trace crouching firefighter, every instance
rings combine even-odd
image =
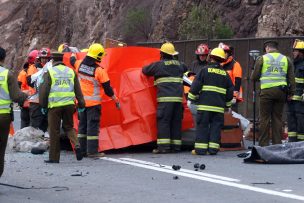
[[[187,67],[183,64],[176,60],[174,60],[174,56],[178,54],[178,52],[176,52],[173,44],[167,42],[162,45],[160,50],[161,52],[161,60],[157,62],[151,64],[143,68],[142,73],[148,76],[154,76],[155,83],[157,87],[157,128],[158,132],[157,137],[157,142],[158,148],[153,150],[153,153],[167,153],[173,151],[177,152],[181,150],[181,132],[183,113],[183,108],[182,104],[183,96],[183,74],[187,71]]]
[[[18,84],[16,79],[12,72],[2,66],[6,56],[6,51],[0,47],[0,178],[4,170],[4,159],[7,142],[10,128],[10,124],[13,119],[12,115],[13,113],[11,107],[12,102],[17,102],[22,107],[24,102],[27,98],[27,94],[23,93],[18,87]]]
[[[219,150],[220,137],[221,129],[224,123],[224,113],[225,107],[228,108],[232,105],[233,93],[234,87],[230,78],[226,71],[221,68],[220,63],[225,60],[225,54],[223,49],[219,48],[214,48],[209,55],[210,59],[210,64],[208,65],[198,73],[191,87],[187,98],[192,101],[197,101],[196,135],[195,148],[192,152],[192,154],[204,155],[208,153],[215,156]]]
[[[85,108],[85,103],[77,76],[73,70],[62,63],[63,55],[62,53],[52,53],[54,62],[52,67],[43,75],[43,81],[39,88],[39,101],[43,111],[48,113],[48,121],[50,140],[49,160],[45,160],[46,163],[59,163],[60,155],[60,138],[61,120],[62,122],[62,127],[64,131],[67,135],[71,142],[74,148],[76,155],[77,160],[81,160],[83,156],[82,155],[80,147],[75,131],[73,127],[73,115],[75,111],[75,98],[77,99],[79,108]]]

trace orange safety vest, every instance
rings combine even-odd
[[[102,95],[103,97],[104,93],[102,86],[102,83],[109,81],[109,78],[107,73],[105,69],[101,67],[100,66],[95,69],[95,71],[92,76],[91,76],[78,71],[83,68],[81,62],[76,62],[74,66],[78,75],[82,92],[85,100],[86,106],[87,107],[98,105],[100,105],[102,100]],[[84,68],[90,72],[92,70],[88,70],[93,67],[90,67],[83,64]]]
[[[28,84],[27,83],[27,72],[25,70],[21,70],[19,73],[18,78],[18,82],[22,83],[21,84],[21,91],[27,94],[30,94],[30,88]],[[29,107],[29,102],[30,101],[26,100],[23,105],[24,109],[25,108]]]
[[[184,84],[184,93],[187,94],[189,93],[190,89],[190,87],[189,86],[185,86]],[[192,82],[194,81],[195,77],[196,76],[192,76],[188,77]]]
[[[235,78],[237,77],[242,78],[242,68],[239,62],[235,61],[234,62],[233,66],[231,70],[226,70],[226,71],[229,75],[232,81],[233,85],[235,85]],[[238,94],[233,96],[236,97],[236,98],[238,102],[242,102],[243,100],[243,93],[242,86],[241,86]],[[229,63],[233,61],[231,60],[234,60],[232,56],[230,56],[226,61],[221,64],[223,66]]]
[[[36,95],[36,89],[31,87],[29,87],[29,94],[32,96],[29,98],[29,102],[32,103],[39,103],[39,97],[37,93]],[[30,64],[27,72],[27,76],[31,76],[36,73],[38,72],[38,70],[34,64]]]

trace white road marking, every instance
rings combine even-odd
[[[228,181],[235,182],[240,182],[240,180],[227,177],[221,176],[219,176],[202,172],[190,170],[181,168],[179,171],[200,176],[208,177],[216,179]],[[144,161],[135,159],[127,158],[119,158],[122,160],[130,161],[132,162],[139,163],[147,165],[159,167],[167,169],[172,170],[172,167],[164,165],[162,165],[151,162]]]
[[[304,201],[304,196],[297,195],[280,192],[268,189],[261,188],[243,184],[238,183],[219,179],[203,176],[196,174],[192,174],[187,172],[181,171],[176,171],[165,165],[161,165],[156,163],[148,162],[149,164],[145,163],[144,161],[132,159],[128,160],[128,158],[116,159],[107,157],[104,157],[99,159],[120,163],[135,166],[143,168],[172,174],[181,176],[195,179],[223,185],[237,188],[247,190],[253,191],[270,195],[283,197],[291,199],[301,200]],[[222,176],[218,176],[216,177],[220,177]]]

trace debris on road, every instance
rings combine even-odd
[[[204,170],[206,168],[205,164],[201,164],[200,167],[201,170]]]
[[[259,183],[250,183],[254,185],[259,184],[270,184],[268,185],[273,184],[275,183],[270,182],[261,182]]]
[[[181,166],[179,165],[174,165],[173,164],[172,169],[176,171],[181,169]]]
[[[194,166],[195,169],[197,169],[201,166],[200,165],[199,163],[195,163]]]
[[[180,178],[178,176],[174,176],[173,179],[176,180]]]
[[[78,173],[71,174],[71,176],[82,176],[82,172]]]

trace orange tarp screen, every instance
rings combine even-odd
[[[107,71],[113,88],[121,103],[121,110],[117,110],[113,101],[108,97],[104,95],[102,106],[101,127],[99,137],[99,151],[122,148],[132,145],[137,145],[150,142],[155,141],[157,137],[156,118],[156,89],[154,85],[153,77],[149,77],[149,78],[142,74],[142,67],[151,63],[159,60],[160,56],[159,50],[154,48],[134,47],[122,47],[118,48],[112,48],[106,49],[106,55],[102,60],[101,64]],[[184,111],[183,130],[193,127],[192,116],[184,101],[185,113]],[[77,118],[75,118],[75,127],[77,130],[78,122]],[[84,54],[79,54],[76,58],[82,58]],[[69,54],[66,54],[65,58],[69,57]]]

